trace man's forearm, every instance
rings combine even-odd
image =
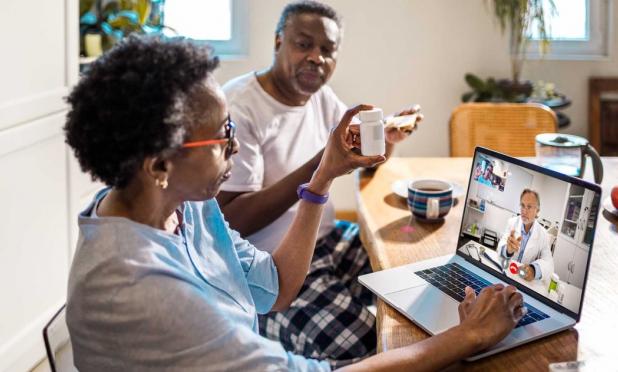
[[[248,236],[267,226],[278,218],[299,200],[296,194],[296,188],[301,184],[309,181],[313,173],[319,164],[323,151],[321,151],[311,159],[293,172],[283,178],[278,182],[268,187],[258,191],[244,193],[236,197],[230,201],[223,201],[218,198],[223,212],[232,229],[237,230],[244,237]]]

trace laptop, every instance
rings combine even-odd
[[[458,306],[464,297],[464,288],[469,285],[478,294],[483,287],[497,283],[514,285],[522,294],[528,311],[508,336],[496,345],[465,360],[476,360],[561,331],[574,326],[580,319],[601,196],[601,187],[485,148],[477,147],[473,159],[457,246],[453,248],[452,254],[360,276],[358,281],[432,336],[459,324]],[[523,216],[527,226],[533,220],[530,231],[522,230],[522,214],[534,204],[528,196],[528,204],[521,206],[520,199],[525,189],[525,194],[538,196],[540,206],[535,220],[529,218],[529,213]],[[516,238],[522,235],[527,236],[527,244],[510,255],[505,243],[512,232]],[[497,232],[498,245],[485,239],[484,231]],[[530,275],[527,268],[534,268]]]

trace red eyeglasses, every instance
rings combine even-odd
[[[234,142],[236,129],[236,125],[231,119],[229,113],[225,121],[226,122],[225,129],[226,131],[225,138],[221,139],[206,140],[200,141],[187,142],[182,145],[182,148],[191,148],[207,146],[220,144],[227,143],[225,150],[225,155],[227,159],[233,154],[234,148]]]

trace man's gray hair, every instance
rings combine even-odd
[[[522,192],[520,198],[520,202],[521,200],[525,194],[529,193],[534,195],[537,201],[537,206],[539,210],[540,208],[540,197],[537,191],[527,188],[525,188]]]
[[[313,0],[300,0],[287,4],[283,10],[275,30],[275,35],[280,35],[284,28],[288,20],[292,15],[303,14],[316,14],[330,19],[334,21],[341,30],[342,26],[342,20],[338,13],[329,5]]]

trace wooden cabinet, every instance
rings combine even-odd
[[[578,244],[584,244],[588,230],[588,220],[592,213],[592,204],[594,196],[594,192],[577,185],[571,184],[568,190],[567,199],[560,233],[573,240]]]
[[[601,142],[599,150],[600,154],[607,156],[618,156],[618,94],[606,97],[601,97],[600,121],[599,123],[601,135]]]
[[[571,240],[566,238],[563,234],[559,234],[556,240],[554,251],[554,271],[558,274],[560,279],[568,283],[572,275],[571,270],[571,264],[573,260],[576,247],[575,243]]]
[[[580,186],[571,184],[567,191],[567,195],[563,218],[556,242],[553,255],[554,259],[555,272],[559,275],[560,279],[579,288],[583,287],[586,266],[587,266],[591,240],[594,233],[593,228],[598,211],[593,206],[598,204],[597,200],[598,196],[593,192]]]
[[[599,151],[600,155],[609,156],[618,156],[618,77],[595,77],[589,79],[589,97],[588,112],[589,139],[592,145]]]
[[[556,245],[554,251],[554,271],[558,274],[560,279],[565,282],[573,285],[581,289],[583,285],[586,267],[588,262],[589,250],[585,247],[577,244],[572,240],[567,238],[560,233],[556,241]]]

